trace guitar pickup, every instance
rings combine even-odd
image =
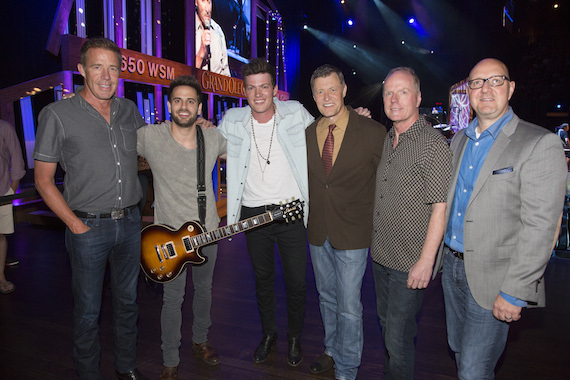
[[[186,236],[182,238],[182,239],[186,252],[190,252],[193,251],[192,245],[191,242],[190,237]]]
[[[166,252],[167,254],[166,258],[169,259],[177,256],[173,242],[167,242],[169,243],[165,243]]]

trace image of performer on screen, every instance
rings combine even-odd
[[[195,20],[196,30],[195,40],[196,46],[196,57],[195,64],[197,68],[210,71],[222,75],[231,76],[228,64],[228,59],[225,35],[219,25],[215,21],[211,19],[212,5],[212,0],[195,0],[196,8],[196,22]]]

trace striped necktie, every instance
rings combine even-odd
[[[333,159],[334,143],[333,130],[336,126],[334,123],[329,126],[329,131],[323,147],[322,156],[323,164],[325,173],[327,177],[328,177],[333,165]]]

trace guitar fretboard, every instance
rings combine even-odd
[[[203,246],[234,235],[261,225],[269,223],[274,220],[271,212],[266,212],[266,213],[242,220],[236,223],[222,227],[191,237],[187,237],[183,238],[184,244],[187,251]]]

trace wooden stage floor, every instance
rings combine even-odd
[[[9,237],[9,255],[22,261],[19,267],[7,268],[7,277],[17,285],[16,293],[0,296],[0,379],[76,379],[72,356],[72,303],[69,261],[64,248],[63,230],[59,228],[39,227],[24,223],[16,225],[16,233]],[[261,337],[259,318],[255,296],[254,278],[243,235],[220,242],[217,266],[214,275],[212,321],[209,339],[221,354],[222,364],[214,368],[193,357],[191,345],[191,304],[192,292],[189,287],[184,308],[183,338],[179,371],[181,379],[334,379],[333,371],[319,375],[309,374],[309,365],[322,351],[323,333],[311,263],[307,267],[307,309],[302,345],[305,357],[300,366],[291,369],[286,362],[286,321],[285,294],[282,271],[278,270],[276,281],[279,337],[277,347],[266,363],[257,365],[252,362],[252,354]],[[547,271],[547,309],[525,309],[522,320],[512,325],[506,351],[498,366],[497,379],[570,379],[570,260],[553,257]],[[455,365],[447,345],[441,284],[439,276],[427,289],[419,321],[416,361],[416,379],[456,379]],[[160,342],[160,313],[162,298],[162,286],[151,286],[141,277],[139,283],[139,310],[138,366],[150,379],[157,379],[162,365]],[[377,320],[372,271],[370,261],[365,275],[362,296],[364,311],[364,348],[361,366],[358,375],[359,379],[381,379],[384,350]],[[112,348],[110,288],[105,288],[101,318],[100,338],[102,347],[101,368],[104,379],[114,379]]]

